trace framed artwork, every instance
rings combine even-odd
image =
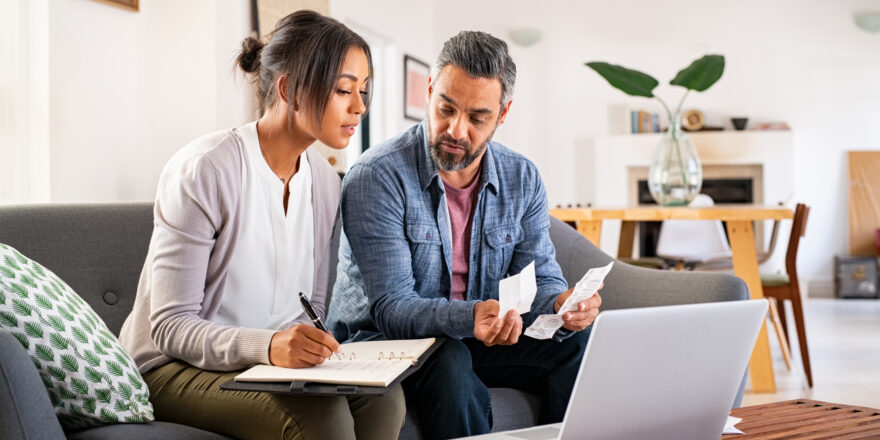
[[[423,120],[426,116],[426,100],[428,81],[430,70],[429,65],[405,54],[404,59],[404,114],[405,118],[417,121]]]
[[[139,11],[139,0],[98,0],[100,1],[134,11]]]

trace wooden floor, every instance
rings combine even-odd
[[[880,408],[880,300],[806,299],[805,304],[805,322],[813,372],[814,389],[807,388],[790,308],[788,308],[789,334],[793,336],[792,345],[792,371],[787,371],[774,333],[771,329],[769,335],[778,392],[771,394],[750,393],[748,383],[742,405],[744,406],[802,398],[852,405]]]

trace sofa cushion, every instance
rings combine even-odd
[[[149,400],[149,391],[132,360],[97,314],[66,284],[52,272],[8,246],[0,244],[0,325],[11,333],[28,352],[42,379],[62,426],[68,430],[121,422],[140,423],[153,420],[153,410]]]

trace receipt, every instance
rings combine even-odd
[[[549,339],[563,324],[562,316],[557,314],[548,314],[546,315],[540,315],[533,323],[530,327],[525,330],[525,335],[535,339]]]
[[[524,334],[535,339],[549,339],[563,324],[562,314],[577,308],[577,304],[593,296],[601,285],[604,279],[610,271],[613,265],[613,261],[605,266],[588,270],[586,274],[577,282],[573,292],[560,308],[556,314],[540,315],[534,322],[525,332]]]
[[[558,314],[562,314],[569,311],[576,309],[577,304],[592,297],[598,290],[604,279],[611,270],[614,261],[605,266],[591,269],[577,282],[572,294],[560,308]]]
[[[528,265],[518,274],[499,281],[499,302],[500,306],[499,317],[503,317],[510,310],[516,310],[518,314],[524,314],[529,312],[537,291],[534,261]]]

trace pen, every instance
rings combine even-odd
[[[317,314],[308,298],[301,292],[299,292],[300,301],[301,301],[303,308],[315,326],[317,328],[325,332],[329,333],[329,332],[324,325],[321,319]]]

